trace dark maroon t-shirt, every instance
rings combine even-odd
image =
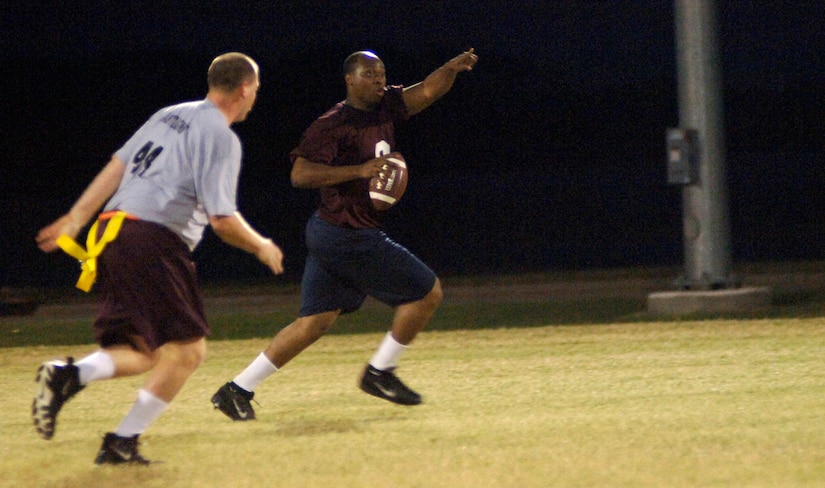
[[[313,122],[304,133],[298,146],[290,154],[290,159],[293,164],[299,156],[315,163],[337,166],[357,165],[395,150],[395,127],[408,119],[407,110],[402,98],[402,86],[390,86],[376,109],[372,111],[364,111],[339,103]],[[323,220],[342,227],[357,228],[377,227],[379,223],[378,215],[369,198],[368,179],[359,179],[320,189],[321,201],[318,214]]]

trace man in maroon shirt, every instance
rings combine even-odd
[[[358,310],[367,295],[396,308],[392,326],[364,371],[359,387],[368,394],[402,405],[416,405],[422,402],[420,395],[407,387],[393,374],[401,354],[431,319],[443,296],[440,283],[434,272],[405,248],[394,242],[379,228],[380,214],[370,202],[368,181],[379,172],[387,155],[395,150],[395,128],[412,116],[424,110],[450,90],[458,74],[472,69],[478,59],[472,48],[447,62],[418,83],[408,87],[386,85],[386,74],[383,62],[373,52],[361,51],[352,54],[344,61],[344,74],[347,90],[346,98],[316,120],[305,132],[298,146],[289,154],[292,162],[291,182],[297,188],[319,188],[321,196],[320,208],[310,219],[306,228],[308,255],[302,281],[301,308],[297,320],[277,333],[268,347],[243,372],[220,388],[212,398],[213,405],[234,420],[250,420],[256,417],[250,403],[256,386],[320,338],[334,323],[339,315]]]

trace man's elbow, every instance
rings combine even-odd
[[[227,233],[231,225],[231,221],[233,216],[225,215],[216,215],[214,216],[209,216],[208,219],[209,224],[215,234],[221,237]]]
[[[311,182],[303,172],[294,170],[291,172],[290,179],[291,183],[294,188],[311,188]]]

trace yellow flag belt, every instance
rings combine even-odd
[[[87,293],[95,282],[97,271],[97,259],[107,244],[116,238],[124,220],[129,215],[123,211],[117,211],[110,219],[102,236],[98,242],[97,237],[98,226],[102,218],[97,219],[87,234],[86,250],[65,233],[56,239],[56,244],[65,252],[81,262],[81,274],[75,286]],[[108,212],[100,217],[107,216]]]

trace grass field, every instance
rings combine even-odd
[[[388,312],[372,306],[340,323],[339,333],[328,335],[258,389],[258,421],[236,424],[212,409],[208,397],[259,353],[274,330],[293,312],[264,311],[242,317],[230,310],[212,315],[218,337],[209,342],[210,355],[163,417],[142,436],[141,453],[163,463],[145,467],[95,467],[91,464],[103,434],[116,426],[131,405],[142,377],[94,383],[64,407],[54,440],[42,441],[34,432],[29,416],[35,369],[43,360],[91,352],[95,347],[78,339],[88,335],[88,322],[67,316],[57,327],[29,318],[0,320],[5,347],[0,348],[0,486],[71,487],[124,486],[181,487],[483,487],[616,486],[620,487],[821,486],[825,483],[825,375],[821,364],[825,341],[822,290],[797,291],[778,296],[772,311],[741,317],[695,317],[662,320],[644,316],[639,299],[567,300],[551,304],[518,300],[446,303],[430,329],[421,335],[405,357],[398,375],[425,396],[424,405],[404,408],[365,395],[355,386],[358,375],[379,341]]]

